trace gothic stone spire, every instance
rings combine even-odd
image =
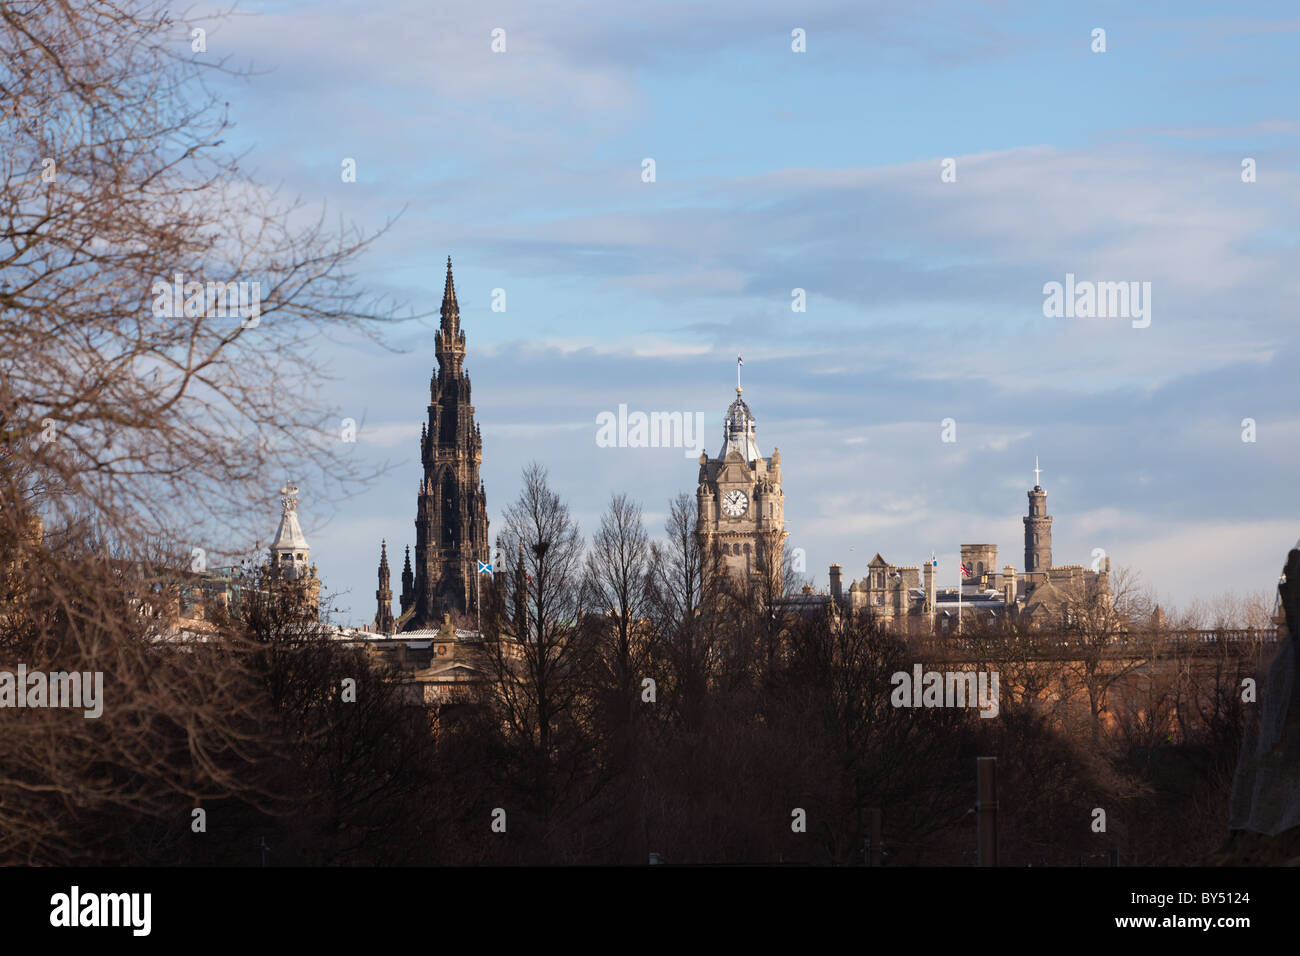
[[[409,544],[405,552],[405,562],[401,577],[402,590],[400,597],[400,604],[401,612],[404,616],[414,601],[414,575],[412,569]]]
[[[376,630],[383,633],[391,633],[394,626],[392,611],[392,592],[390,586],[390,571],[386,553],[386,541],[381,541],[381,558],[378,571],[378,582],[379,586],[376,592],[377,610],[375,621]]]
[[[439,368],[431,380],[428,419],[422,431],[421,448],[423,475],[420,485],[416,522],[415,569],[410,603],[415,606],[406,626],[413,629],[438,627],[446,613],[472,615],[475,609],[477,561],[488,556],[486,502],[479,475],[482,453],[482,439],[474,418],[469,377],[462,368],[466,350],[465,333],[461,328],[449,256],[436,349]]]
[[[448,375],[455,377],[459,376],[466,351],[465,336],[460,327],[459,314],[459,307],[456,299],[450,255],[447,261],[447,268],[442,305],[440,310],[441,320],[436,346],[436,351],[439,367],[439,378]]]

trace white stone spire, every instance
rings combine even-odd
[[[281,570],[288,577],[305,577],[310,555],[310,547],[302,531],[297,514],[298,485],[288,481],[280,491],[283,510],[277,533],[269,549],[272,566]]]

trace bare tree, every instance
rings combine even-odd
[[[1154,605],[1149,590],[1142,586],[1136,572],[1121,568],[1109,575],[1109,587],[1086,585],[1069,595],[1063,605],[1064,623],[1062,633],[1071,646],[1066,672],[1086,691],[1091,718],[1091,731],[1094,741],[1100,741],[1102,714],[1107,711],[1107,699],[1109,691],[1130,673],[1143,665],[1142,642],[1134,642],[1129,653],[1117,656],[1114,645],[1119,638],[1146,628],[1149,624]]]
[[[150,536],[193,543],[248,526],[250,499],[264,492],[266,475],[293,472],[341,488],[364,475],[338,451],[340,417],[317,399],[324,372],[311,356],[321,333],[370,330],[387,316],[357,290],[350,269],[368,240],[352,229],[330,232],[323,217],[303,220],[304,209],[251,181],[221,143],[231,121],[204,77],[229,65],[192,52],[188,28],[159,0],[114,5],[24,0],[0,5],[0,97],[6,147],[0,158],[0,442],[9,448],[11,464],[0,463],[0,500],[13,501],[36,487],[50,490],[39,503],[46,520],[91,513],[108,523],[128,546]],[[14,462],[30,473],[17,484]]]
[[[640,507],[624,495],[615,493],[587,552],[583,575],[584,606],[591,616],[599,620],[598,631],[601,637],[597,650],[597,662],[602,672],[597,677],[622,703],[617,719],[630,721],[639,680],[645,673],[645,664],[652,650],[653,631],[647,626],[651,600],[652,554]]]
[[[640,718],[648,702],[643,699],[643,681],[657,677],[653,665],[659,640],[650,614],[653,597],[653,562],[655,557],[639,506],[623,494],[614,494],[587,551],[583,581],[585,616],[591,659],[585,671],[594,711],[595,730],[606,740],[605,772],[622,782],[614,799],[620,804],[622,860],[629,863],[644,862],[648,851],[644,845],[644,761]]]
[[[188,28],[159,0],[106,4],[21,0],[0,5],[0,129],[0,451],[0,568],[7,569],[0,604],[0,653],[6,666],[104,675],[104,713],[92,720],[62,709],[4,710],[0,744],[0,841],[16,859],[51,863],[115,858],[107,845],[147,819],[163,845],[189,830],[189,810],[197,800],[237,799],[269,813],[277,799],[247,767],[267,752],[266,699],[251,658],[227,640],[180,642],[173,590],[197,547],[215,557],[244,552],[267,484],[289,472],[342,488],[366,477],[339,441],[340,418],[313,387],[325,379],[311,349],[323,334],[371,334],[389,315],[357,291],[351,271],[369,240],[350,227],[334,230],[250,179],[221,143],[230,117],[205,84],[205,75],[228,66],[192,52]]]
[[[654,604],[655,628],[661,639],[659,649],[670,671],[673,693],[667,706],[675,712],[688,729],[698,729],[703,718],[704,704],[717,663],[717,639],[716,590],[721,570],[720,554],[703,548],[695,532],[698,506],[694,496],[682,491],[670,501],[664,543],[656,548],[654,564]]]
[[[517,554],[512,576],[515,617],[489,649],[494,671],[494,691],[512,743],[522,751],[529,791],[545,832],[554,803],[557,772],[569,772],[572,767],[559,767],[563,757],[570,755],[562,744],[572,742],[576,707],[580,702],[582,672],[587,659],[583,630],[579,627],[581,612],[582,539],[567,507],[549,485],[546,469],[534,462],[523,470],[523,486],[517,500],[507,509],[502,540],[506,554]]]

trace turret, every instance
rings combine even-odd
[[[936,561],[932,558],[930,562],[925,562],[922,569],[924,593],[924,611],[928,614],[932,614],[935,609],[936,601]]]
[[[1002,587],[1004,602],[1008,608],[1012,607],[1016,602],[1018,593],[1016,573],[1014,567],[1010,565],[1006,565],[1003,569],[1002,580]]]
[[[310,554],[310,548],[303,534],[297,514],[297,497],[300,490],[296,484],[288,483],[281,489],[282,516],[274,539],[269,547],[269,559],[271,567],[284,579],[301,579],[307,577]]]
[[[402,589],[400,599],[400,608],[403,615],[408,611],[415,599],[414,590],[414,575],[412,570],[409,544],[405,550],[405,562],[401,577]]]
[[[392,613],[392,604],[393,594],[390,587],[390,571],[386,551],[386,541],[381,541],[381,557],[378,572],[378,582],[379,586],[376,592],[377,606],[377,612],[375,620],[375,630],[381,633],[392,633],[394,629],[394,621]]]
[[[1025,530],[1025,569],[1027,574],[1041,576],[1052,567],[1051,540],[1052,517],[1047,514],[1046,493],[1038,483],[1028,493],[1028,513],[1023,519]],[[1041,469],[1037,467],[1036,458],[1036,483]]]

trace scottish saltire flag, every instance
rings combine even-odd
[[[478,573],[482,574],[485,573],[493,573],[493,565],[489,562],[478,561]]]

